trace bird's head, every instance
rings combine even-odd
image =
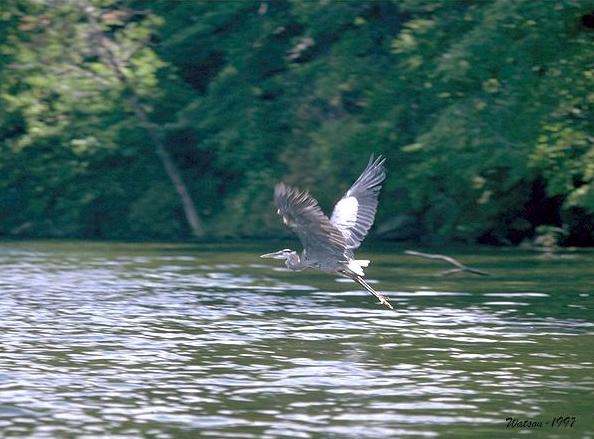
[[[290,257],[293,253],[295,253],[293,250],[289,249],[285,249],[275,252],[261,255],[260,257],[263,258],[271,258],[276,259],[285,260]]]

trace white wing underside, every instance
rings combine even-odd
[[[347,248],[351,250],[358,248],[365,237],[374,221],[378,203],[378,198],[382,183],[385,179],[384,159],[380,156],[376,159],[371,158],[366,168],[360,176],[346,193],[341,200],[338,201],[334,208],[330,221],[344,236],[347,244]]]
[[[351,230],[357,225],[357,215],[359,208],[359,202],[355,197],[346,195],[342,199],[338,201],[334,208],[330,221],[342,232],[346,239],[348,248],[355,248],[352,247],[354,239]]]

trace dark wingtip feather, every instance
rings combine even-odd
[[[275,185],[274,190],[275,195],[286,191],[287,187],[287,186],[284,182],[280,182]]]
[[[318,206],[317,201],[312,197],[311,197],[307,191],[302,191],[295,187],[288,185],[283,182],[279,182],[275,187],[274,194],[274,200],[277,207],[282,213],[291,207],[289,205],[302,203],[304,207],[314,208]]]
[[[375,157],[374,153],[372,153],[369,161],[368,168],[370,165],[374,167],[381,166],[383,166],[386,160],[386,159],[381,153],[376,156],[378,157]]]

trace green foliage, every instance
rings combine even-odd
[[[490,2],[392,1],[205,1],[189,2],[118,0],[39,1],[9,0],[0,16],[0,207],[0,233],[5,235],[178,238],[189,236],[178,199],[131,104],[135,100],[149,116],[188,185],[209,234],[216,236],[260,236],[284,233],[270,200],[274,183],[282,179],[313,191],[326,211],[362,168],[372,151],[387,155],[388,176],[377,223],[400,223],[394,218],[413,218],[418,226],[409,238],[433,241],[454,240],[505,243],[532,237],[539,226],[564,227],[567,242],[593,244],[594,186],[593,91],[594,31],[581,25],[580,17],[592,8],[586,1],[543,3],[500,0]],[[117,69],[99,50],[106,44],[116,58]]]

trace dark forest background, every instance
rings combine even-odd
[[[164,239],[264,237],[285,233],[272,205],[272,188],[280,179],[312,191],[327,212],[364,167],[372,151],[387,156],[388,177],[381,198],[374,235],[387,239],[406,239],[430,243],[457,241],[512,245],[553,231],[568,245],[594,245],[594,4],[590,1],[453,1],[381,0],[377,1],[287,0],[229,1],[4,0],[0,8],[0,237],[65,237],[107,239]]]

